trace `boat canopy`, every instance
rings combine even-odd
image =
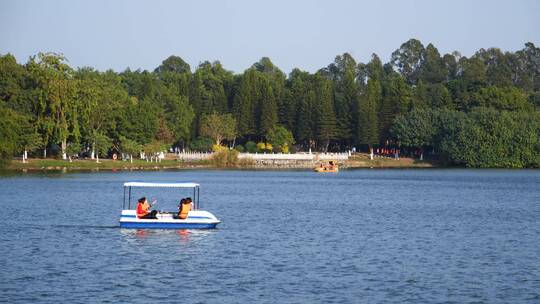
[[[193,189],[193,196],[194,210],[198,210],[200,206],[199,199],[200,185],[197,183],[190,183],[192,182],[184,183],[162,183],[140,182],[124,182],[124,196],[122,206],[123,211],[126,207],[131,210],[132,190],[133,187],[146,188],[188,188]]]
[[[144,187],[165,188],[195,188],[200,186],[199,184],[195,183],[159,183],[137,182],[126,182],[125,184],[124,182],[124,187]]]

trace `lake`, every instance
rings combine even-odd
[[[540,303],[540,170],[503,170],[431,169],[427,170],[345,170],[337,174],[317,174],[307,171],[141,171],[128,172],[11,174],[0,177],[1,208],[3,215],[0,238],[0,302],[81,303],[95,302],[250,303]],[[201,205],[222,221],[217,230],[127,230],[117,228],[122,201],[122,184],[126,181],[182,182],[193,181],[201,183]],[[167,194],[149,193],[158,197],[158,206],[174,205]]]

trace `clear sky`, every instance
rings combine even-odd
[[[426,45],[431,41],[442,54],[456,50],[469,57],[479,48],[498,47],[505,51],[520,50],[528,40],[540,46],[540,1],[464,0],[340,1],[276,0],[261,1],[251,0],[145,1],[105,0],[78,1],[74,0],[56,1],[0,0],[0,54],[12,53],[21,62],[25,63],[30,55],[50,51],[64,53],[72,66],[91,66],[100,70],[113,69],[120,72],[127,67],[152,70],[170,55],[179,55],[194,68],[204,60],[220,60],[225,68],[240,73],[265,55],[286,73],[295,67],[312,72],[331,63],[337,55],[347,51],[360,62],[368,61],[372,53],[376,53],[386,62],[393,51],[410,38],[417,38]]]

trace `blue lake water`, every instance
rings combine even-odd
[[[307,171],[204,171],[124,172],[8,175],[0,178],[2,220],[0,224],[0,302],[19,303],[73,303],[106,302],[151,303],[155,302],[188,303],[540,303],[540,171],[484,170],[351,170],[333,174],[317,174]],[[124,181],[201,182],[201,204],[223,221],[216,230],[201,231],[127,230],[117,228],[122,199],[122,185]],[[169,193],[144,193],[158,197],[158,207],[166,208]]]

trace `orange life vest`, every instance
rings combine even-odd
[[[188,217],[188,213],[191,209],[191,204],[189,203],[183,203],[185,204],[181,204],[181,208],[178,216],[179,216],[180,219],[186,219]]]
[[[137,208],[137,217],[140,218],[148,214],[149,204],[145,202],[146,203],[138,203]]]

